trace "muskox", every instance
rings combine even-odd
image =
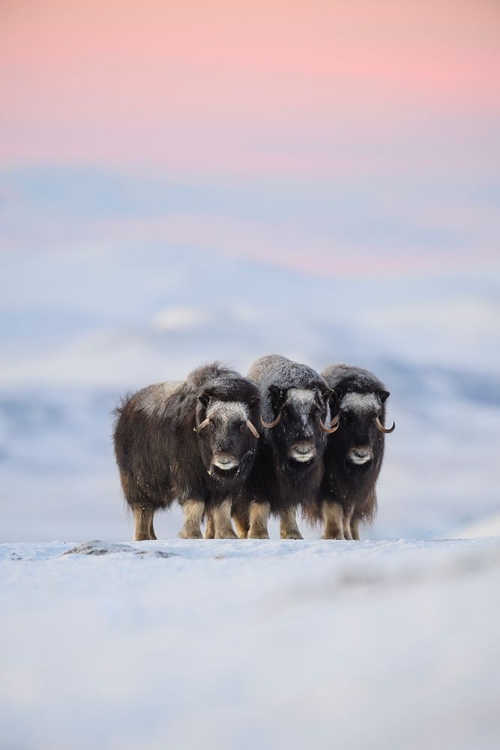
[[[296,520],[296,508],[307,498],[315,498],[319,490],[323,471],[322,455],[326,444],[326,435],[330,432],[328,398],[330,391],[324,379],[311,368],[278,355],[270,355],[259,359],[251,367],[248,376],[260,386],[263,432],[254,466],[247,482],[233,507],[233,516],[239,536],[243,538],[269,538],[267,524],[269,512],[280,517],[280,537],[288,539],[302,539]]]
[[[133,511],[135,523],[134,540],[156,539],[152,520],[156,511],[168,508],[176,500],[182,505],[184,516],[184,525],[179,535],[183,538],[201,538],[201,521],[206,511],[212,514],[216,538],[235,538],[231,522],[231,502],[250,472],[256,452],[259,434],[255,426],[260,418],[259,391],[256,385],[232,370],[215,363],[196,369],[183,382],[165,382],[150,386],[126,398],[116,411],[117,418],[114,434],[115,453],[125,499]]]
[[[360,368],[337,363],[325,369],[322,374],[333,393],[331,397],[332,412],[338,416],[338,429],[328,437],[324,458],[324,472],[320,495],[317,501],[305,505],[305,514],[311,521],[323,521],[323,539],[359,539],[359,523],[373,520],[377,508],[376,483],[383,463],[385,434],[393,432],[395,424],[390,428],[385,427],[385,405],[389,394],[382,382],[370,372]]]

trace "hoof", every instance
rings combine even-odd
[[[269,539],[269,535],[267,531],[258,531],[256,532],[249,532],[247,536],[248,539]]]
[[[179,538],[186,539],[202,539],[203,537],[201,531],[202,530],[181,530],[181,531],[178,535]]]
[[[303,540],[303,538],[300,532],[291,532],[284,534],[280,535],[280,538],[284,540]]]
[[[215,534],[215,538],[218,539],[236,539],[238,538],[234,530],[230,529],[227,529],[220,532],[216,532]]]

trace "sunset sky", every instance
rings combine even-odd
[[[500,196],[500,5],[494,0],[296,0],[270,0],[266,2],[123,0],[2,0],[0,7],[0,200],[4,222],[0,239],[7,249],[33,244],[23,216],[28,216],[42,248],[76,238],[147,238],[192,246],[204,241],[208,250],[267,257],[305,271],[321,267],[356,272],[362,255],[365,269],[396,263],[409,270],[443,263],[498,258],[498,203]],[[91,201],[96,191],[102,196],[98,211]]]

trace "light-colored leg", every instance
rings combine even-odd
[[[206,512],[206,526],[204,536],[205,539],[211,539],[215,538],[215,528],[213,512],[212,510]]]
[[[231,500],[226,500],[213,509],[215,532],[215,538],[220,539],[233,539],[237,538],[236,534],[232,526],[231,519]]]
[[[190,539],[196,538],[202,539],[201,524],[204,512],[205,504],[203,501],[189,500],[182,505],[184,516],[184,524],[179,534],[179,538]]]
[[[242,539],[246,539],[249,531],[249,520],[247,510],[241,503],[237,503],[232,506],[232,518],[238,538]]]
[[[296,510],[292,508],[281,513],[280,518],[280,537],[283,539],[295,539],[302,540],[303,538],[298,527],[296,517]]]
[[[352,539],[355,540],[360,540],[359,529],[360,524],[360,520],[358,519],[351,519],[351,525],[350,523],[351,529]]]
[[[353,540],[351,529],[351,525],[352,509],[349,513],[344,511],[343,518],[343,528],[344,538],[347,540]]]
[[[238,538],[242,539],[246,539],[248,534],[248,524],[244,522],[241,518],[237,517],[233,517],[234,524]]]
[[[134,506],[133,511],[135,526],[133,541],[140,541],[153,539],[157,537],[151,536],[151,531],[153,522],[154,510],[144,506]]]
[[[153,540],[157,540],[157,537],[155,533],[153,519],[153,514],[151,517],[149,528],[150,539]]]
[[[343,512],[342,507],[339,503],[323,501],[322,506],[322,514],[324,525],[323,539],[344,539],[343,526]]]
[[[260,503],[252,502],[249,511],[249,516],[250,524],[247,538],[254,539],[269,539],[267,524],[269,512],[269,503]]]

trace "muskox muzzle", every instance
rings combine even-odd
[[[371,446],[357,446],[351,448],[348,453],[348,459],[353,463],[357,465],[363,465],[369,462],[373,459],[373,452]]]
[[[212,466],[223,471],[229,471],[234,469],[239,466],[239,461],[234,455],[227,453],[221,453],[214,454]]]
[[[315,457],[317,452],[314,443],[307,441],[301,441],[292,445],[289,450],[288,455],[293,460],[302,463],[306,463],[310,461]]]

